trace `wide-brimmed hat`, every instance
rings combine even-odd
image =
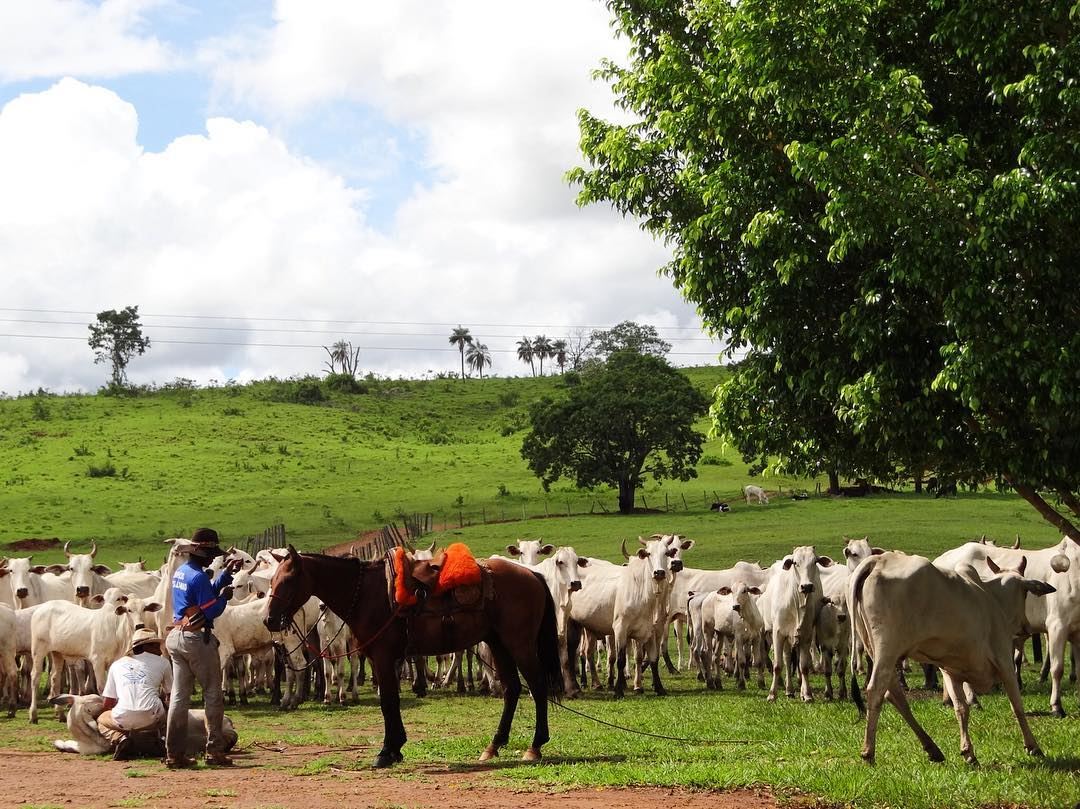
[[[198,528],[193,533],[191,539],[176,543],[177,551],[210,559],[225,555],[225,551],[219,546],[219,536],[215,529],[207,528]]]
[[[135,631],[132,637],[131,646],[131,651],[134,653],[141,647],[148,645],[160,645],[161,640],[153,630],[143,628]]]

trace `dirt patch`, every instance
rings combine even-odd
[[[61,547],[61,541],[57,538],[26,538],[9,542],[2,546],[5,550],[20,551],[40,551],[57,549]]]
[[[303,774],[303,766],[318,759],[324,749],[293,748],[283,753],[254,748],[236,755],[233,768],[169,771],[156,761],[122,762],[57,753],[4,752],[1,806],[68,805],[98,809],[109,807],[174,807],[180,805],[245,809],[314,809],[318,807],[406,807],[410,809],[479,809],[484,806],[505,809],[532,809],[558,802],[559,809],[621,809],[678,806],[682,809],[773,809],[778,803],[767,791],[751,790],[694,792],[662,788],[545,790],[519,786],[507,787],[492,782],[499,770],[488,765],[461,768],[434,766],[386,771],[363,769],[330,768],[314,774]],[[358,759],[365,762],[369,755],[365,750]],[[507,759],[501,766],[519,766]]]

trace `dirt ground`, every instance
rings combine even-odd
[[[624,809],[646,807],[678,807],[682,809],[772,809],[778,805],[768,791],[693,792],[655,788],[615,789],[581,789],[555,792],[492,784],[493,769],[487,765],[466,768],[428,767],[391,771],[333,769],[315,774],[300,774],[300,768],[324,750],[295,748],[280,752],[255,748],[236,754],[233,768],[168,771],[156,761],[116,762],[61,753],[0,752],[0,807],[147,807],[170,807],[248,809],[315,809],[319,807],[372,807],[376,809],[525,809],[558,805],[559,809]],[[514,766],[508,759],[502,766]]]

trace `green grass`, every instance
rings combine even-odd
[[[619,560],[619,541],[657,532],[677,532],[697,540],[684,559],[692,567],[722,566],[743,558],[768,564],[798,544],[815,544],[819,551],[841,559],[842,537],[868,535],[875,544],[931,556],[983,533],[1008,543],[1019,532],[1026,548],[1049,545],[1059,537],[1017,496],[985,492],[938,500],[910,493],[855,499],[775,499],[768,506],[746,505],[737,495],[749,478],[744,464],[717,440],[707,441],[699,480],[646,488],[647,505],[671,510],[622,516],[614,513],[613,491],[579,492],[564,484],[545,495],[519,456],[522,415],[535,397],[556,392],[560,382],[547,378],[478,381],[378,382],[362,395],[340,395],[317,407],[284,403],[275,384],[164,392],[132,399],[89,396],[0,399],[1,556],[20,554],[4,544],[29,537],[56,537],[82,548],[96,538],[103,562],[161,557],[161,540],[212,524],[230,542],[281,521],[301,551],[346,542],[402,512],[431,512],[448,527],[438,532],[439,542],[465,541],[479,556],[526,536],[574,546],[580,554]],[[1036,737],[1048,754],[1044,762],[1027,758],[1004,697],[990,695],[972,717],[972,733],[981,768],[961,763],[955,718],[930,695],[916,701],[915,712],[949,757],[945,765],[930,765],[894,710],[885,708],[875,768],[858,760],[863,729],[851,704],[766,703],[759,691],[706,693],[689,674],[666,679],[668,698],[590,695],[569,705],[615,724],[697,741],[679,742],[631,735],[555,709],[546,762],[538,768],[514,762],[529,740],[531,704],[522,703],[510,748],[490,771],[499,781],[555,787],[651,784],[704,788],[768,785],[783,795],[808,794],[823,802],[868,807],[1075,806],[1080,800],[1076,690],[1066,693],[1067,720],[1047,718],[1048,691],[1029,673],[1025,697]],[[261,702],[229,710],[241,732],[241,742],[317,749],[298,757],[284,752],[274,765],[304,775],[367,767],[382,739],[381,717],[369,686],[359,706],[346,709],[309,705],[286,715]],[[470,769],[498,721],[499,700],[439,694],[420,701],[409,694],[402,699],[409,742],[403,776],[433,765]],[[40,727],[28,726],[22,711],[15,720],[0,719],[0,748],[46,751],[63,731],[46,714]],[[720,368],[690,369],[694,383],[707,392],[722,377]],[[813,481],[767,478],[767,489],[815,488]],[[706,509],[715,494],[731,503],[732,512],[718,515]],[[62,559],[59,549],[33,553],[41,563]],[[116,473],[92,478],[88,469],[112,464]],[[154,764],[124,774],[153,778]],[[722,739],[748,741],[738,745],[714,743]]]
[[[968,767],[958,753],[958,731],[952,711],[940,705],[938,694],[913,691],[914,713],[946,753],[946,764],[930,764],[908,728],[889,706],[883,711],[875,766],[868,766],[859,759],[863,727],[852,704],[821,701],[822,677],[814,677],[818,701],[808,705],[782,697],[774,705],[752,684],[747,691],[706,692],[691,674],[665,675],[669,697],[630,696],[616,703],[608,693],[590,693],[567,706],[624,728],[686,739],[682,741],[653,738],[601,725],[557,707],[551,710],[551,742],[544,748],[545,760],[539,767],[517,761],[531,740],[533,705],[526,697],[519,707],[510,744],[492,765],[479,768],[499,782],[519,789],[655,785],[707,790],[767,785],[782,796],[811,795],[824,803],[860,807],[970,807],[993,806],[1069,807],[1080,802],[1080,757],[1076,749],[1076,716],[1059,721],[1046,715],[1048,692],[1031,669],[1026,674],[1025,702],[1034,734],[1047,754],[1044,760],[1027,757],[1006,699],[1001,694],[982,697],[984,708],[972,712],[971,733],[982,766]],[[280,713],[260,701],[247,708],[227,708],[241,735],[241,749],[255,742],[285,747],[273,766],[301,776],[324,774],[333,770],[367,770],[380,744],[382,731],[377,702],[369,687],[363,690],[360,705],[342,709],[309,704],[292,713]],[[403,693],[403,714],[409,738],[397,776],[420,775],[432,766],[470,772],[498,722],[501,700],[436,692],[421,700]],[[15,719],[0,719],[0,748],[41,749],[62,730],[49,719],[33,728],[22,713]],[[1075,715],[1075,689],[1065,703]],[[309,749],[296,756],[295,746]]]

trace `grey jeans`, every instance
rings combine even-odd
[[[174,630],[167,636],[166,647],[172,659],[173,671],[173,684],[168,712],[166,736],[166,754],[169,759],[185,758],[188,724],[188,713],[195,682],[199,683],[203,691],[207,739],[206,754],[224,753],[227,745],[222,729],[224,712],[221,670],[218,653],[219,642],[211,635],[209,642],[204,642],[203,634]]]

